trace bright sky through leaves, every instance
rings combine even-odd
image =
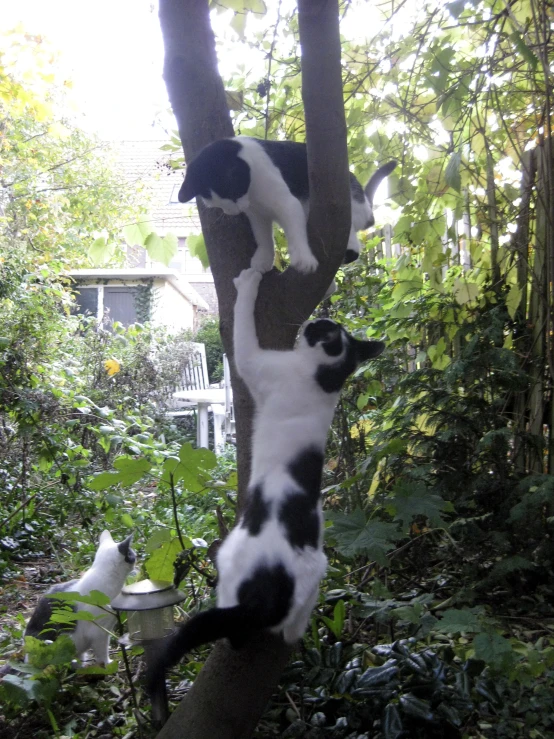
[[[72,82],[71,96],[78,125],[108,140],[160,139],[165,137],[164,129],[175,128],[162,76],[163,46],[158,20],[156,0],[99,0],[90,6],[71,0],[18,0],[18,3],[4,3],[0,20],[0,32],[12,29],[19,24],[30,34],[43,36],[54,52],[59,52],[58,64],[63,76]],[[212,24],[221,43],[218,51],[221,67],[227,76],[247,73],[262,78],[267,72],[266,54],[258,46],[241,43],[229,24],[233,11],[212,14]],[[343,32],[349,39],[361,41],[368,35],[373,36],[380,24],[380,14],[372,3],[361,0],[353,3],[343,22]],[[248,16],[248,28],[266,28],[275,24],[277,2],[267,0],[268,12],[263,18]],[[283,0],[281,8],[284,13],[296,4],[294,0]]]

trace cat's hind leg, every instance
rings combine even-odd
[[[91,642],[90,647],[94,654],[96,664],[105,666],[109,665],[111,661],[109,657],[109,642],[110,634],[97,626],[91,636]]]

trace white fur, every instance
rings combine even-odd
[[[263,500],[272,502],[275,509],[283,494],[298,485],[289,474],[288,467],[302,449],[311,448],[323,452],[339,393],[325,393],[314,380],[314,372],[318,365],[337,361],[340,357],[330,358],[320,346],[309,347],[302,335],[294,351],[270,351],[260,349],[255,330],[254,309],[258,288],[262,275],[252,268],[243,271],[235,281],[238,294],[235,306],[234,325],[235,362],[238,372],[246,383],[255,401],[255,410],[250,487],[263,482]],[[228,536],[218,553],[218,607],[236,606],[239,586],[261,565],[283,564],[295,583],[292,607],[284,620],[272,630],[282,632],[286,641],[291,643],[302,637],[317,599],[319,583],[325,573],[327,561],[322,549],[323,525],[320,505],[320,540],[317,548],[307,547],[301,550],[293,548],[287,539],[277,517],[273,516],[257,536],[250,535],[248,529],[238,526]]]

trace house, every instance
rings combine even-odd
[[[149,321],[154,325],[163,325],[175,331],[186,329],[197,330],[199,315],[208,313],[209,307],[207,303],[177,270],[157,266],[155,267],[137,267],[117,269],[82,269],[70,271],[69,275],[74,283],[74,291],[79,313],[84,313],[97,317],[99,321],[117,321],[126,327],[132,323]]]
[[[186,281],[207,305],[208,314],[218,315],[218,306],[213,277],[209,268],[204,268],[200,260],[192,256],[187,246],[187,237],[201,233],[201,228],[195,203],[180,204],[178,200],[178,194],[183,178],[183,169],[173,169],[170,163],[172,157],[178,159],[179,153],[173,154],[160,148],[169,145],[167,141],[133,141],[113,142],[112,149],[117,165],[121,167],[127,180],[141,189],[144,193],[145,202],[149,204],[149,211],[156,233],[162,236],[171,231],[178,238],[178,252],[168,266],[180,277]],[[152,261],[143,247],[129,247],[126,266],[132,268],[158,269],[162,265]]]

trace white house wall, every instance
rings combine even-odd
[[[153,301],[152,322],[157,325],[162,325],[170,327],[174,330],[189,329],[194,329],[195,310],[193,305],[183,297],[183,296],[169,281],[154,280],[153,293]]]

